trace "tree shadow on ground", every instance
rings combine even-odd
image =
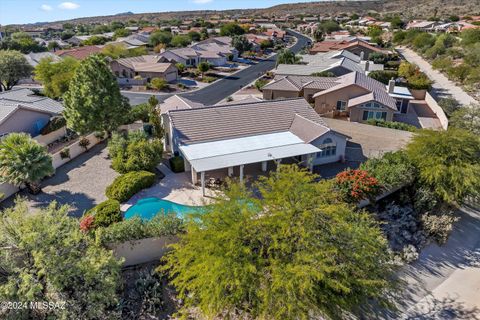
[[[450,319],[467,320],[474,320],[480,319],[480,309],[476,307],[470,308],[465,306],[463,302],[458,302],[454,297],[446,297],[440,300],[432,298],[427,300],[424,306],[418,310],[414,310],[411,314],[405,317],[406,320],[417,320],[438,319],[442,319],[446,320]]]
[[[73,170],[85,166],[87,161],[96,156],[100,155],[106,146],[106,142],[101,142],[91,148],[87,151],[58,168],[57,169],[54,175],[42,181],[42,187],[49,186],[53,186],[61,184],[67,182],[69,179],[68,173]]]

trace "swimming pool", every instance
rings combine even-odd
[[[126,211],[124,216],[126,220],[127,219],[137,216],[145,220],[149,220],[157,214],[161,212],[169,213],[174,212],[180,218],[184,218],[186,214],[191,213],[198,212],[202,210],[203,206],[189,206],[180,204],[166,200],[161,199],[153,197],[150,198],[145,198],[140,200]]]

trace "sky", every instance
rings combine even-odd
[[[70,0],[66,1],[42,0],[0,0],[0,25],[32,23],[39,22],[48,22],[83,17],[109,15],[126,12],[130,11],[134,13],[155,12],[192,10],[210,10],[260,8],[268,7],[282,3],[303,2],[311,2],[313,1],[297,0],[293,1],[285,0]]]

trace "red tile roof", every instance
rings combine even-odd
[[[103,49],[97,46],[82,46],[84,47],[73,48],[75,49],[60,50],[54,53],[57,55],[61,57],[70,56],[76,59],[81,60],[82,60],[93,54],[98,53]]]

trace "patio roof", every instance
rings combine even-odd
[[[181,152],[197,172],[207,171],[237,166],[244,164],[256,163],[265,161],[315,153],[322,150],[306,142],[291,132],[279,132],[277,133],[267,134],[238,138],[180,146]]]

